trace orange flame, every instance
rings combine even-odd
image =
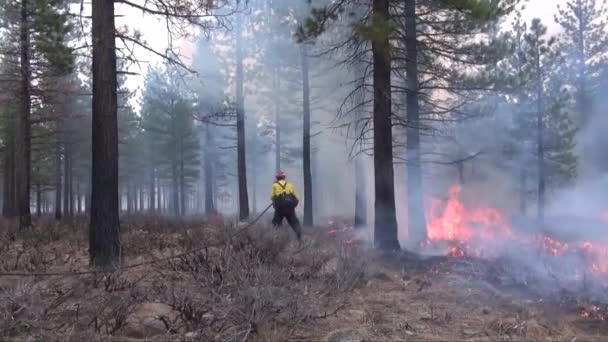
[[[453,241],[468,242],[474,239],[489,239],[506,238],[512,235],[511,231],[504,217],[498,210],[491,208],[467,208],[459,199],[461,188],[458,184],[449,189],[447,204],[443,205],[443,201],[435,199],[431,201],[430,208],[427,215],[428,219],[427,231],[429,240],[448,240]]]

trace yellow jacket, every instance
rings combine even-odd
[[[284,180],[280,180],[278,181],[273,183],[272,185],[271,200],[274,200],[279,195],[284,192],[288,194],[293,194],[297,199],[298,197],[296,191],[296,190],[293,184]]]

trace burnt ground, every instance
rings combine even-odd
[[[0,276],[0,340],[11,340],[177,340],[274,341],[295,340],[351,341],[392,340],[488,340],[537,340],[599,341],[608,339],[608,322],[604,322],[604,307],[570,292],[547,292],[528,278],[523,282],[506,275],[506,266],[497,261],[438,257],[424,259],[405,253],[379,255],[361,246],[345,245],[323,228],[308,229],[303,244],[299,245],[288,232],[260,226],[242,231],[235,227],[194,221],[176,223],[160,219],[141,218],[126,220],[122,240],[125,251],[125,264],[169,256],[187,250],[197,250],[190,255],[141,267],[104,273],[69,275],[74,271],[88,270],[84,224],[75,223],[68,226],[43,221],[31,232],[16,232],[4,221],[0,242],[0,272],[67,272],[65,276],[47,277]]]

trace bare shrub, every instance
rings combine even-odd
[[[40,333],[42,313],[37,305],[40,300],[38,296],[40,292],[32,282],[18,282],[14,287],[8,288],[0,288],[0,337],[6,338],[11,337],[28,335],[29,336],[35,336]]]
[[[367,273],[367,264],[364,257],[358,254],[357,250],[351,248],[343,247],[338,249],[338,253],[336,263],[335,272],[326,274],[326,282],[331,290],[343,292],[349,291],[358,286]]]

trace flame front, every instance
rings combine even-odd
[[[461,189],[460,185],[455,185],[449,190],[447,203],[437,199],[432,199],[427,215],[428,219],[427,230],[429,240],[441,240],[463,242],[469,243],[474,240],[506,239],[513,235],[505,218],[497,209],[491,208],[468,208],[459,200],[459,196]]]
[[[427,227],[428,240],[420,247],[428,251],[439,246],[444,254],[451,257],[457,257],[498,255],[508,247],[517,245],[526,248],[531,252],[538,251],[546,257],[559,258],[572,258],[583,264],[573,272],[580,274],[594,275],[598,278],[605,279],[608,285],[608,241],[575,241],[567,242],[561,241],[545,233],[535,235],[523,232],[514,232],[505,216],[497,208],[481,207],[467,207],[459,198],[462,188],[458,185],[450,187],[447,200],[433,199],[430,203],[427,213],[428,222]],[[604,218],[608,223],[608,210]]]

